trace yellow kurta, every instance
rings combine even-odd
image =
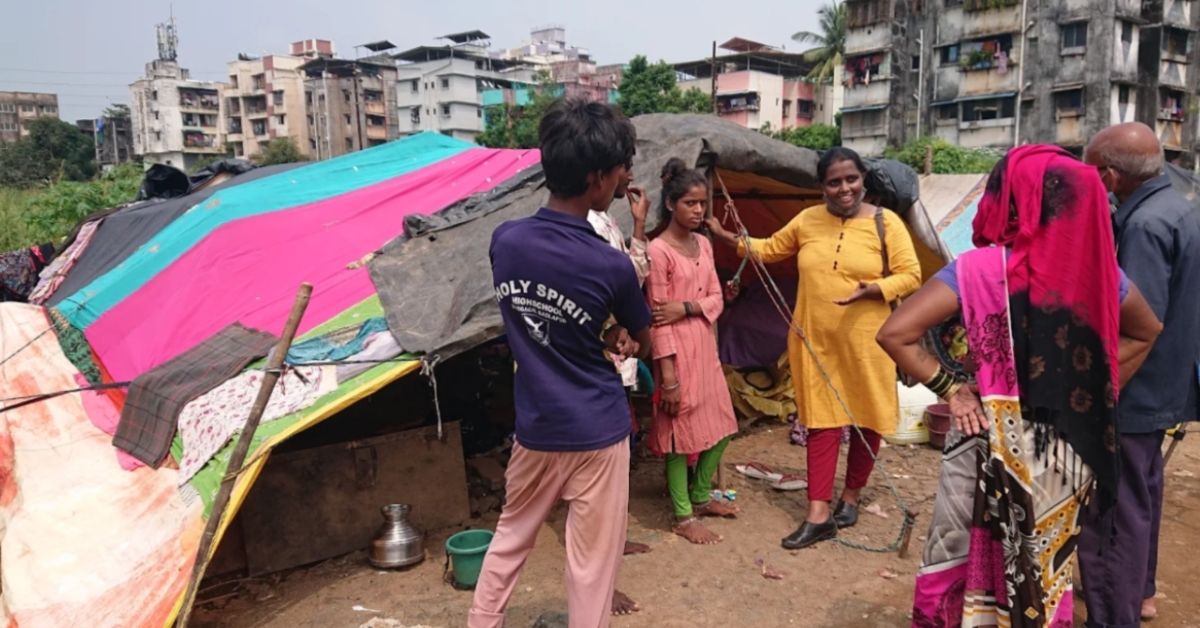
[[[831,214],[822,204],[804,210],[770,238],[750,240],[753,251],[768,264],[795,256],[800,277],[793,320],[805,331],[827,372],[859,425],[887,435],[895,431],[898,411],[895,365],[874,340],[891,310],[887,302],[865,299],[844,307],[833,302],[847,297],[855,291],[859,281],[878,284],[888,302],[909,295],[920,286],[920,267],[913,243],[904,222],[894,212],[884,211],[891,276],[883,278],[882,249],[873,217],[843,220]],[[849,419],[818,370],[803,342],[795,333],[789,333],[788,350],[799,418],[808,428],[830,428],[850,425]],[[744,246],[739,243],[739,254],[744,254]]]

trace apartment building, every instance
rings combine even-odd
[[[95,149],[95,159],[98,166],[105,170],[119,164],[131,161],[134,157],[133,134],[131,119],[128,115],[104,115],[92,121],[92,133]]]
[[[843,144],[866,156],[880,156],[889,145],[899,145],[921,134],[919,110],[925,109],[920,97],[923,85],[922,75],[927,63],[922,52],[925,36],[921,21],[928,7],[923,0],[846,0],[847,22],[842,82],[844,88],[841,118]]]
[[[188,70],[180,66],[177,57],[178,40],[173,20],[157,26],[158,58],[146,64],[145,75],[130,85],[130,107],[134,153],[142,157],[147,165],[159,163],[187,170],[203,165],[225,153],[224,135],[220,128],[222,83],[192,80]]]
[[[503,59],[490,53],[490,39],[486,33],[477,30],[443,36],[450,43],[439,46],[421,46],[393,55],[397,63],[398,80],[396,96],[399,112],[401,134],[406,135],[426,131],[434,131],[471,142],[485,128],[484,107],[496,104],[497,94],[530,86],[535,81],[535,69],[521,60]]]
[[[275,138],[290,138],[300,152],[311,159],[316,153],[316,140],[310,135],[305,98],[305,75],[300,68],[310,60],[334,57],[334,45],[328,40],[310,39],[292,43],[288,55],[269,55],[258,58],[240,55],[238,60],[228,64],[229,82],[224,86],[225,115],[223,124],[227,142],[236,157],[254,158]]]
[[[25,125],[29,120],[45,116],[59,118],[57,94],[8,91],[0,91],[0,143],[12,142],[29,135]]]
[[[741,38],[734,38],[718,46],[725,54],[697,60],[673,64],[680,79],[677,85],[684,90],[695,88],[706,94],[712,94],[714,69],[716,73],[716,90],[717,112],[722,118],[752,129],[770,128],[777,130],[820,123],[832,124],[835,111],[831,98],[833,93],[831,86],[814,83],[806,78],[813,66],[802,54],[787,52],[771,46]]]
[[[1195,40],[1200,23],[1194,0],[928,0],[919,15],[900,0],[847,0],[849,15],[846,49],[846,99],[843,114],[843,143],[870,156],[920,135],[935,135],[961,147],[1004,149],[1020,143],[1053,142],[1079,154],[1091,135],[1112,124],[1140,120],[1156,130],[1171,161],[1191,163],[1198,141],[1194,110],[1200,77],[1194,66],[1200,61]]]
[[[304,75],[304,98],[310,155],[316,159],[324,159],[382,144],[399,137],[399,124],[397,104],[397,72],[395,64],[385,55],[377,55],[353,60],[319,56],[303,64],[299,69]]]

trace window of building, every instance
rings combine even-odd
[[[309,141],[310,145],[310,149],[315,151],[317,147],[317,144],[315,139],[310,139]]]
[[[1056,114],[1060,117],[1075,117],[1082,116],[1084,112],[1084,99],[1083,88],[1057,92],[1055,95],[1055,108]]]
[[[414,93],[419,93],[419,81],[417,80],[412,80],[411,83],[411,92]]]
[[[0,112],[12,112],[13,105],[6,103],[0,103]]]
[[[349,114],[345,114],[344,117],[345,124],[348,126],[351,125],[352,121],[351,122],[351,117]]]
[[[441,133],[446,136],[451,137],[452,137],[452,131],[448,130],[442,130]]]
[[[962,121],[967,122],[1006,119],[1014,117],[1014,98],[1001,98],[962,102]]]
[[[845,64],[846,86],[852,88],[858,85],[869,85],[871,81],[890,75],[887,53],[876,53],[847,59]]]
[[[1185,61],[1190,51],[1190,38],[1188,32],[1180,29],[1170,28],[1165,28],[1163,33],[1162,50],[1164,54]]]
[[[151,99],[155,101],[159,100],[158,99],[158,94],[157,90],[153,90],[151,95]]]
[[[444,89],[449,89],[450,87],[450,79],[448,78],[442,78],[441,81],[441,88]]]
[[[791,110],[792,100],[784,100],[782,104],[782,116],[785,121],[791,117]]]
[[[158,111],[154,111],[153,114],[154,120],[159,120],[159,113]]]
[[[21,111],[27,113],[31,113],[35,110],[34,109],[33,105],[29,105],[28,104],[24,105],[21,105]]]
[[[939,60],[941,65],[950,65],[957,64],[959,60],[959,54],[960,50],[959,46],[956,44],[939,48]]]
[[[343,90],[342,90],[345,102],[350,102],[350,91],[345,89]]]
[[[273,104],[276,106],[280,106],[284,105],[284,91],[275,91],[273,95]]]
[[[344,141],[345,151],[353,151],[353,143],[351,138],[345,138]]]
[[[314,126],[315,122],[315,120],[313,115],[309,114],[308,116],[307,114],[307,122],[309,126]]]
[[[912,55],[911,61],[911,65],[910,67],[912,71],[919,71],[921,63],[920,59],[920,55]]]
[[[988,70],[994,68],[1003,68],[1007,70],[1013,47],[1013,39],[1011,34],[1005,34],[961,43],[959,47],[959,56],[958,63],[963,69],[980,70]]]
[[[958,105],[954,103],[940,105],[935,108],[936,116],[938,120],[957,120],[959,114]]]
[[[441,107],[442,117],[446,117],[450,116],[451,108],[449,104],[443,104]]]
[[[1121,21],[1121,41],[1125,44],[1131,44],[1133,40],[1133,35],[1134,27],[1133,23],[1125,21]]]
[[[1064,53],[1071,53],[1080,52],[1087,47],[1087,22],[1075,22],[1077,23],[1066,24],[1061,26],[1061,51]]]
[[[157,141],[161,141],[161,131],[155,131],[154,133],[156,142]]]
[[[313,102],[312,93],[313,92],[305,92],[305,104],[309,106],[311,106]]]
[[[281,114],[276,116],[276,124],[280,126],[282,126],[286,124],[286,115]]]
[[[1184,112],[1185,96],[1184,92],[1171,89],[1160,89],[1160,109],[1158,117],[1165,120],[1182,121],[1184,118]]]
[[[229,80],[230,84],[233,89],[238,89],[238,75],[230,75]]]
[[[419,125],[421,118],[421,107],[412,107],[410,114],[410,120],[413,125]]]
[[[477,114],[477,118],[482,118],[483,116],[483,110],[481,107],[476,109]]]
[[[811,118],[813,115],[814,102],[809,100],[797,100],[797,116],[805,118]]]
[[[57,112],[56,107],[50,106],[43,106],[42,109],[42,113],[47,114],[56,114]]]

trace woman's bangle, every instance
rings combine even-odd
[[[693,317],[695,314],[691,302],[684,302],[685,317]]]
[[[663,385],[659,388],[664,391],[670,391],[675,390],[680,388],[680,383],[676,382],[675,384],[671,385]]]
[[[957,388],[958,384],[957,380],[943,368],[939,366],[936,372],[923,384],[941,399],[948,399]]]

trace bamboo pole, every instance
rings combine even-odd
[[[234,449],[214,501],[211,514],[206,524],[176,626],[185,628],[188,624],[200,583],[210,561],[213,545],[236,481],[241,472],[253,438],[279,377],[280,370],[310,299],[312,287],[309,283],[303,283],[299,288],[292,308],[279,341],[269,357],[264,377],[248,418]]]

